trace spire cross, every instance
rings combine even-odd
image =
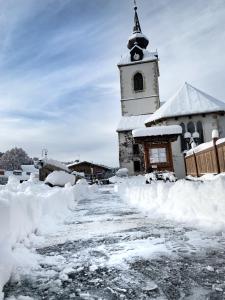
[[[135,13],[134,18],[134,24],[133,33],[137,33],[137,32],[141,33],[141,28],[140,23],[138,18],[137,9],[136,0],[134,0],[134,9]]]

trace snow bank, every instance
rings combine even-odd
[[[92,189],[87,185],[78,185],[72,186],[68,182],[63,189],[58,187],[52,188],[42,183],[36,183],[31,179],[28,181],[20,184],[17,178],[13,177],[9,177],[8,184],[0,187],[0,299],[3,299],[3,293],[1,292],[4,284],[9,280],[15,261],[13,254],[13,249],[16,243],[25,241],[34,233],[42,234],[50,231],[53,232],[57,230],[57,225],[64,221],[76,204],[78,200],[89,197],[92,193],[93,187]]]
[[[186,222],[190,225],[196,226],[205,226],[212,229],[225,228],[225,174],[214,176],[213,180],[208,180],[203,182],[180,180],[174,183],[164,183],[159,181],[148,185],[143,184],[143,180],[142,182],[135,181],[131,182],[128,180],[116,185],[115,189],[117,190],[122,199],[126,200],[132,205],[136,206],[151,216],[161,216],[173,220],[181,222]]]
[[[73,175],[69,174],[64,171],[53,171],[53,172],[49,174],[45,180],[45,183],[48,183],[54,186],[59,186],[63,187],[65,184],[69,183],[74,186],[76,177]]]

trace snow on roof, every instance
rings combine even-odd
[[[158,53],[156,52],[149,52],[148,50],[142,49],[143,51],[143,55],[144,53],[143,60],[142,58],[141,62],[146,61],[144,62],[149,61],[153,61],[158,60]],[[122,57],[119,63],[118,62],[118,66],[130,64],[140,63],[140,61],[131,61],[130,57],[130,53]]]
[[[170,125],[168,126],[157,126],[142,128],[133,130],[132,133],[133,137],[137,137],[154,136],[171,135],[176,134],[180,134],[182,133],[182,129],[181,126],[177,125]]]
[[[152,115],[148,119],[145,124],[149,123],[166,118],[178,116],[207,113],[222,111],[225,111],[225,102],[219,100],[203,92],[189,84],[185,82],[185,84],[178,90],[176,94],[172,97],[163,105]]]
[[[66,165],[56,160],[45,158],[41,160],[44,164],[47,164],[52,165],[56,167],[66,171],[69,172],[70,172],[70,171]]]
[[[150,114],[145,114],[147,115],[129,116],[123,116],[120,121],[118,125],[117,131],[119,132],[122,131],[127,131],[139,128],[144,128],[145,126],[145,121],[152,115]]]
[[[34,165],[21,165],[21,167],[24,173],[25,172],[29,172],[33,173],[34,172],[38,172],[37,167],[36,169]]]
[[[129,40],[131,40],[135,38],[144,38],[148,40],[148,38],[143,34],[139,32],[135,32],[137,33],[133,33],[129,38]]]
[[[113,168],[103,165],[104,164],[100,164],[92,162],[85,161],[81,161],[79,162],[75,162],[68,165],[66,166],[69,168],[73,166],[74,166],[86,163],[87,164],[93,165],[106,169],[110,170]]]

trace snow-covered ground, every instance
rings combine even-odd
[[[40,218],[35,232],[29,230],[30,234],[25,236],[17,241],[13,240],[13,249],[11,253],[14,263],[10,282],[4,288],[5,296],[7,300],[53,299],[223,299],[225,288],[225,237],[222,226],[209,230],[198,226],[202,224],[185,219],[175,222],[171,203],[171,217],[169,208],[165,212],[159,209],[153,214],[152,206],[146,206],[147,200],[155,203],[155,210],[158,206],[158,189],[163,200],[172,193],[171,189],[178,192],[195,189],[196,202],[203,192],[200,188],[205,184],[205,192],[213,202],[215,198],[210,197],[213,187],[211,183],[191,182],[186,187],[186,182],[181,181],[176,183],[159,183],[146,186],[142,177],[129,179],[120,179],[121,183],[116,188],[116,192],[114,186],[102,187],[88,187],[84,184],[62,188],[51,188],[30,182],[19,186],[14,183],[11,187],[7,186],[3,189],[8,196],[8,201],[18,197],[36,199],[46,197],[46,206],[42,203],[44,211],[54,208],[54,203],[63,202],[67,208],[57,217],[53,217],[55,213],[50,214],[50,222],[44,218]],[[222,179],[215,183],[218,195],[224,185]],[[204,214],[203,197],[198,208]],[[178,201],[185,201],[187,209],[187,202],[183,194]],[[72,198],[73,206],[68,200]],[[135,198],[140,201],[133,202]],[[191,200],[189,208],[193,205]],[[221,202],[225,200],[218,198]]]
[[[1,292],[3,286],[10,277],[11,273],[17,269],[19,265],[22,269],[27,263],[27,257],[32,254],[25,247],[30,244],[31,239],[44,234],[58,231],[58,225],[66,220],[71,211],[76,205],[77,201],[91,193],[89,185],[78,185],[73,187],[69,183],[63,188],[51,188],[44,184],[39,182],[34,176],[29,181],[20,183],[16,176],[11,176],[6,186],[0,186],[0,300],[3,296]]]
[[[181,219],[177,222],[173,212],[174,203],[170,206],[166,203],[166,214],[159,206],[159,194],[164,202],[166,197],[171,197],[172,190],[177,191],[178,200],[185,203],[184,207],[191,207],[193,198],[188,206],[183,190],[187,192],[198,200],[203,193],[202,187],[205,183],[198,182],[156,183],[145,186],[143,177],[120,179],[121,183],[115,186],[99,187],[82,184],[72,187],[68,185],[64,188],[50,188],[42,184],[30,181],[19,185],[14,180],[0,190],[0,205],[5,204],[11,217],[11,225],[4,233],[1,226],[2,255],[1,268],[11,265],[11,279],[4,289],[6,299],[11,300],[52,299],[222,299],[225,288],[225,237],[221,226],[213,231],[198,227],[199,223],[193,223],[193,219]],[[204,188],[210,200],[214,201],[211,195],[214,185],[217,190],[217,197],[222,192],[223,178],[211,185],[212,180]],[[205,208],[202,198],[198,209],[204,214]],[[153,214],[153,206],[146,201],[154,202],[154,208],[158,212]],[[1,217],[5,216],[1,208]],[[36,224],[26,219],[35,220]],[[223,198],[217,198],[223,203]],[[6,247],[6,240],[10,241]],[[190,193],[194,190],[195,194]]]
[[[225,229],[225,173],[214,176],[207,175],[202,177],[202,181],[197,181],[180,180],[175,183],[166,182],[166,183],[158,181],[148,185],[145,184],[145,178],[141,176],[119,180],[120,181],[115,188],[121,198],[149,215],[150,217],[157,216],[180,222],[184,222],[192,226],[203,226],[209,229]]]

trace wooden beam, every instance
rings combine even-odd
[[[144,159],[145,173],[147,173],[150,166],[149,155],[149,147],[147,143],[144,143]]]

